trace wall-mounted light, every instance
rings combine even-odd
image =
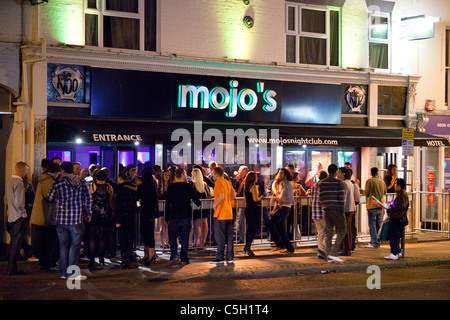
[[[243,0],[243,2],[245,5],[249,5],[250,1],[251,0]]]
[[[405,32],[407,40],[418,40],[429,39],[434,37],[434,24],[440,21],[440,17],[434,17],[423,15],[417,15],[419,16],[414,16],[402,18],[401,19],[404,28],[406,28]]]
[[[76,138],[75,142],[78,144],[81,144],[83,142],[81,138]]]

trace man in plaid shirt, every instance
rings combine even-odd
[[[77,266],[84,232],[84,221],[90,221],[92,204],[92,198],[86,181],[78,176],[73,174],[73,164],[69,162],[63,162],[61,165],[61,173],[60,178],[53,185],[49,194],[48,201],[57,201],[57,213],[56,217],[57,225],[57,231],[59,239],[60,249],[59,266],[62,279],[67,278],[67,268],[70,266]],[[79,274],[75,274],[73,279],[85,280],[86,276]]]
[[[318,253],[318,259],[326,259],[326,255],[325,250],[326,252],[325,239],[325,225],[324,212],[320,203],[319,190],[320,192],[319,182],[327,177],[328,175],[325,170],[321,170],[318,174],[319,181],[313,184],[310,189],[312,218],[314,222],[316,229],[317,233]]]

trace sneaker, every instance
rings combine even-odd
[[[87,278],[87,276],[79,274],[78,276],[72,278],[71,276],[70,279],[77,280],[86,280]]]
[[[397,255],[395,255],[391,253],[390,255],[385,257],[386,260],[398,260],[399,256]]]
[[[336,256],[334,256],[328,255],[328,262],[340,262],[340,263],[344,262],[343,260]]]
[[[209,262],[212,264],[224,264],[224,260],[215,259]]]
[[[228,265],[229,264],[233,264],[235,262],[232,260],[227,260]]]
[[[401,252],[398,254],[398,258],[402,258],[403,256]]]
[[[375,247],[371,244],[368,245],[364,247],[367,248],[377,249],[379,247]]]

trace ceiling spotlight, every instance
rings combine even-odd
[[[251,0],[243,0],[243,2],[245,5],[249,5],[250,1]]]

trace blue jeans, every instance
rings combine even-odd
[[[380,208],[377,208],[373,209],[368,209],[368,217],[369,229],[371,240],[371,242],[370,242],[373,247],[377,248],[379,247],[378,238],[378,233],[380,229],[382,222],[383,215],[382,214],[382,209]]]
[[[59,241],[60,248],[59,267],[61,275],[67,277],[67,268],[72,265],[77,265],[80,253],[81,245],[83,237],[84,229],[84,225],[82,222],[81,224],[71,225],[57,225],[57,230]]]
[[[170,256],[170,261],[176,258],[178,254],[178,249],[177,238],[180,237],[181,247],[180,254],[180,258],[181,262],[189,263],[188,253],[189,245],[189,238],[191,227],[192,227],[190,219],[179,219],[175,220],[170,220],[168,227],[168,232],[171,255]]]

